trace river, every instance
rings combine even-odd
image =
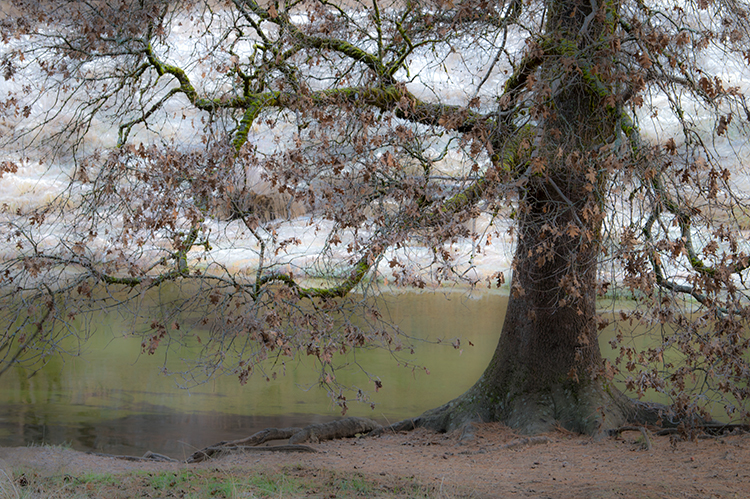
[[[201,447],[223,440],[242,438],[267,427],[297,426],[340,418],[341,409],[332,404],[325,390],[316,384],[317,374],[310,358],[300,357],[286,363],[275,380],[252,376],[243,387],[235,377],[221,377],[189,390],[179,388],[181,379],[163,374],[164,356],[141,355],[140,338],[119,335],[122,319],[113,313],[97,317],[98,324],[78,357],[55,357],[38,373],[19,367],[0,377],[0,446],[52,444],[107,453],[141,455],[148,450],[182,458]],[[417,415],[460,394],[475,382],[493,354],[507,304],[506,295],[484,292],[473,297],[459,291],[421,293],[408,292],[382,296],[381,307],[405,333],[418,339],[414,354],[402,351],[403,359],[422,368],[406,367],[382,348],[357,351],[357,362],[367,371],[378,376],[384,387],[378,391],[360,368],[347,368],[337,373],[339,382],[366,389],[373,404],[350,402],[348,415],[371,417],[383,423]],[[172,352],[166,366],[179,371],[180,357],[189,356],[189,352]],[[451,345],[457,336],[461,341],[458,350]]]

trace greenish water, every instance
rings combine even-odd
[[[140,455],[149,450],[181,458],[202,447],[218,441],[244,437],[266,427],[299,426],[339,418],[342,410],[332,404],[324,389],[317,387],[317,375],[311,359],[304,357],[285,362],[274,381],[252,376],[243,387],[234,376],[219,378],[189,390],[178,388],[179,379],[162,374],[164,357],[141,355],[140,338],[120,336],[121,325],[115,313],[102,317],[79,357],[55,358],[36,374],[18,367],[0,378],[0,445],[67,444],[77,449]],[[386,351],[375,349],[356,352],[359,365],[382,380],[383,388],[376,393],[372,382],[357,368],[337,372],[338,382],[367,389],[375,408],[351,401],[347,415],[367,416],[386,423],[417,415],[462,393],[476,381],[493,354],[507,306],[507,296],[485,293],[473,299],[460,292],[442,293],[406,293],[387,296],[383,308],[405,333],[429,342],[417,342],[415,353],[401,352],[405,359],[430,371],[402,366]],[[166,366],[180,371],[180,351],[172,353]],[[460,350],[450,346],[456,336],[462,340]],[[444,340],[441,344],[429,343],[439,339]]]
[[[220,377],[188,390],[178,388],[181,378],[164,374],[165,358],[159,354],[152,356],[141,354],[141,338],[122,336],[129,328],[117,313],[97,317],[96,325],[80,356],[53,359],[37,373],[18,367],[0,377],[0,447],[38,444],[69,445],[76,449],[119,454],[141,455],[149,450],[180,458],[217,441],[242,438],[268,427],[300,426],[341,418],[341,409],[332,403],[325,390],[317,385],[319,375],[311,357],[299,356],[273,368],[278,377],[267,381],[264,376],[252,375],[244,386],[233,376]],[[407,335],[425,340],[416,342],[414,354],[404,349],[400,362],[383,349],[356,350],[358,366],[337,371],[338,382],[367,391],[374,408],[368,403],[349,402],[348,415],[366,416],[385,424],[421,414],[460,395],[477,380],[493,355],[507,308],[507,296],[484,292],[472,298],[459,291],[440,293],[399,293],[383,295],[380,310]],[[627,342],[640,350],[661,337],[663,331],[635,324]],[[191,358],[190,351],[172,350],[165,366],[176,372],[185,369],[180,357]],[[615,358],[609,342],[615,331],[611,326],[602,331],[599,340],[604,357]],[[378,392],[362,369],[379,377],[383,386]],[[711,409],[717,419],[725,419],[721,403]],[[461,342],[459,350],[450,346],[458,336]],[[649,392],[649,397],[660,402],[670,402]],[[404,361],[424,368],[404,367]]]

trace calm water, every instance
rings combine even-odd
[[[333,406],[324,389],[317,386],[318,374],[311,359],[303,357],[285,363],[275,381],[253,376],[241,387],[236,377],[223,377],[189,390],[178,388],[178,379],[162,374],[163,357],[141,355],[140,338],[122,337],[123,321],[114,314],[103,317],[80,356],[54,359],[36,374],[19,367],[0,377],[0,446],[18,446],[34,444],[71,445],[74,449],[119,454],[141,455],[149,450],[184,459],[195,450],[217,442],[245,437],[268,427],[301,426],[341,418],[340,408]],[[352,401],[347,415],[366,416],[385,424],[421,414],[460,395],[477,380],[493,355],[507,307],[507,296],[486,292],[471,298],[462,292],[426,293],[407,293],[384,295],[381,310],[408,335],[429,341],[416,343],[415,353],[402,352],[404,359],[430,370],[406,368],[382,349],[358,350],[357,359],[362,368],[380,378],[384,387],[376,393],[372,382],[358,369],[336,371],[341,384],[367,389],[375,408]],[[637,325],[630,342],[640,350],[661,335]],[[614,358],[608,342],[614,332],[611,327],[602,331],[599,342],[605,357]],[[710,407],[716,419],[727,420],[720,403]],[[166,364],[173,371],[184,367],[176,354]],[[462,341],[460,350],[450,345],[457,336]]]
[[[241,438],[268,427],[300,426],[340,418],[340,409],[332,405],[325,391],[314,384],[317,376],[309,359],[302,358],[286,364],[285,373],[270,381],[252,377],[244,387],[233,377],[220,378],[191,390],[178,389],[177,380],[161,373],[164,358],[140,355],[140,339],[117,337],[118,321],[105,316],[81,356],[54,360],[36,374],[18,367],[0,378],[0,445],[67,444],[76,449],[122,454],[142,455],[147,449],[180,458],[217,441]],[[359,371],[339,372],[338,379],[345,384],[367,388],[376,407],[352,402],[348,415],[367,416],[386,423],[417,415],[462,393],[475,382],[490,359],[495,347],[507,304],[507,297],[496,294],[483,294],[475,299],[454,291],[450,293],[406,293],[386,297],[387,311],[405,333],[429,340],[444,339],[444,344],[418,343],[414,355],[404,354],[409,360],[425,366],[430,372],[401,367],[386,351],[372,350],[358,353],[357,358],[366,370],[381,377],[383,388],[375,394],[370,381]],[[450,344],[455,337],[461,338],[461,350],[456,350]]]

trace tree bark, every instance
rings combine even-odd
[[[495,355],[479,381],[461,397],[410,422],[415,425],[446,431],[471,421],[502,421],[527,434],[548,431],[557,425],[582,433],[594,433],[621,426],[634,411],[632,402],[610,385],[603,374],[603,361],[597,340],[596,275],[601,246],[602,198],[606,194],[607,168],[600,166],[604,148],[614,140],[618,114],[608,104],[614,91],[600,68],[613,66],[608,47],[618,8],[615,3],[599,3],[599,12],[593,12],[589,0],[548,1],[547,40],[551,43],[538,74],[541,87],[537,95],[549,95],[539,103],[539,131],[529,179],[521,191],[518,212],[518,237],[508,309]]]

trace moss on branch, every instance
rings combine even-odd
[[[417,98],[402,86],[394,83],[368,87],[351,87],[321,90],[309,94],[273,92],[252,93],[248,92],[229,98],[210,98],[200,97],[185,71],[177,66],[162,62],[148,45],[145,50],[148,61],[160,77],[169,74],[176,79],[179,86],[173,89],[144,115],[135,120],[121,126],[121,142],[124,141],[123,131],[127,131],[136,123],[145,121],[156,109],[161,108],[168,99],[178,93],[185,95],[192,105],[201,110],[211,112],[221,109],[232,109],[245,110],[232,142],[235,149],[239,150],[245,143],[253,123],[264,108],[277,108],[292,109],[296,107],[312,105],[319,106],[337,105],[348,103],[353,105],[374,107],[384,111],[394,111],[398,117],[413,122],[453,129],[461,133],[468,133],[478,126],[489,124],[494,117],[474,112],[465,107],[427,103]],[[359,53],[356,47],[351,46],[349,55],[353,57],[365,57],[365,53]],[[341,42],[336,45],[343,50],[345,42]]]
[[[147,283],[149,287],[153,287],[163,282],[177,279],[181,277],[188,277],[190,274],[187,259],[187,253],[197,244],[206,244],[206,242],[201,243],[197,243],[199,232],[198,228],[194,227],[185,237],[183,241],[178,244],[178,248],[167,258],[175,260],[175,266],[169,271],[156,275],[148,274],[137,276],[119,276],[108,274],[97,269],[90,262],[82,260],[75,260],[73,261],[51,256],[40,255],[41,258],[58,262],[67,265],[76,265],[84,268],[96,279],[106,284],[121,285],[130,287],[134,287]],[[165,262],[166,258],[159,262]]]
[[[526,125],[513,133],[503,145],[500,151],[492,155],[493,169],[489,170],[485,175],[473,182],[465,189],[444,201],[438,209],[438,213],[443,214],[454,213],[475,203],[483,196],[485,191],[490,184],[497,180],[497,172],[500,171],[512,174],[519,169],[519,165],[526,163],[532,148],[527,147],[536,131],[535,127]]]
[[[355,264],[348,277],[339,284],[330,288],[316,287],[302,287],[291,275],[282,273],[272,273],[262,276],[260,286],[272,282],[280,282],[295,290],[300,297],[311,299],[316,298],[325,299],[340,298],[345,296],[357,286],[367,274],[378,259],[382,252],[377,253],[370,250]]]

